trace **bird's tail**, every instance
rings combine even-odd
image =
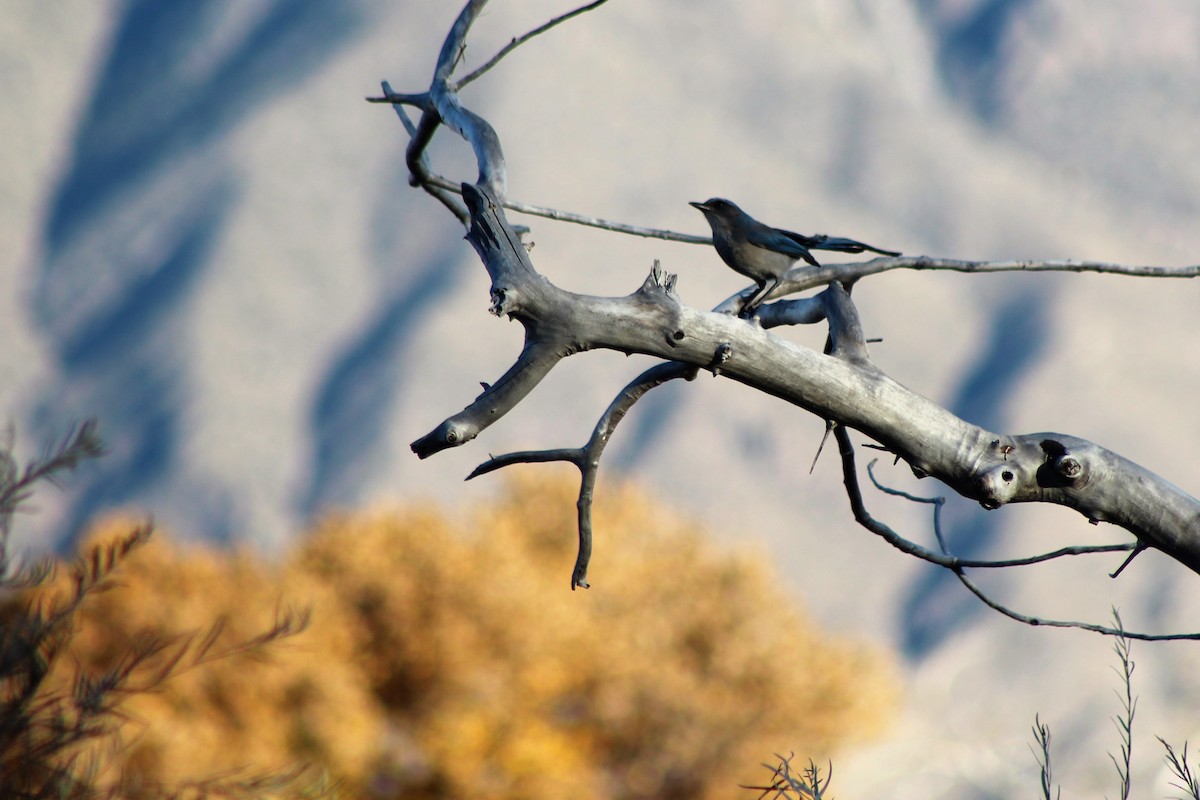
[[[892,251],[883,249],[854,240],[845,238],[827,236],[822,234],[811,237],[816,241],[809,247],[828,251],[850,253],[861,253],[865,251],[873,252],[881,255],[894,257],[902,254],[898,251]]]
[[[881,255],[894,257],[902,254],[897,251],[892,251],[879,248],[851,239],[818,234],[807,236],[784,231],[785,235],[808,248],[847,253],[861,253],[867,250]]]

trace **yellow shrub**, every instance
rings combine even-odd
[[[159,535],[120,567],[114,588],[91,596],[82,606],[68,656],[94,675],[114,668],[134,644],[150,633],[165,637],[193,635],[165,651],[164,660],[183,655],[168,679],[151,691],[130,692],[119,709],[127,719],[121,734],[127,746],[118,759],[151,782],[169,784],[235,771],[278,771],[299,761],[317,764],[340,776],[361,776],[373,769],[385,723],[380,707],[366,684],[354,656],[359,636],[353,619],[335,617],[325,611],[339,608],[326,587],[298,577],[284,587],[279,570],[250,556],[203,547],[178,547]],[[286,606],[312,606],[311,626],[301,634],[249,652],[222,653],[267,631]],[[223,624],[203,663],[193,665],[204,637],[218,619]],[[114,521],[102,527],[90,540],[98,544],[129,529]],[[133,686],[146,682],[135,675]]]
[[[568,482],[517,480],[505,500],[476,512],[458,531],[434,512],[385,512],[326,520],[318,529],[294,566],[336,587],[336,595],[371,632],[359,654],[393,722],[406,732],[396,763],[420,765],[409,774],[396,770],[399,785],[427,788],[429,797],[726,797],[738,782],[756,780],[760,762],[776,752],[825,755],[840,741],[875,730],[890,708],[891,682],[875,657],[806,623],[761,559],[722,553],[695,528],[658,508],[633,488],[604,489],[598,502],[593,590],[568,591],[575,550],[575,487]]]
[[[891,708],[892,680],[875,655],[815,628],[798,613],[761,558],[727,555],[698,531],[631,488],[602,487],[596,510],[597,537],[591,591],[568,590],[575,549],[573,484],[525,479],[514,482],[504,498],[456,521],[433,509],[382,510],[328,517],[277,566],[242,554],[152,543],[122,566],[119,588],[93,597],[82,609],[70,652],[86,670],[109,669],[145,629],[169,633],[207,630],[219,616],[229,620],[212,651],[267,630],[281,605],[312,607],[311,629],[270,648],[267,663],[237,654],[181,671],[156,692],[132,693],[124,702],[126,749],[117,757],[154,780],[171,781],[237,767],[276,768],[298,761],[320,765],[344,783],[343,796],[457,798],[698,798],[734,795],[737,783],[761,780],[760,762],[789,751],[822,759],[841,742],[874,732]]]

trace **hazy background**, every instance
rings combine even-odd
[[[502,480],[461,481],[490,452],[581,444],[610,398],[650,360],[593,352],[563,362],[522,406],[468,446],[419,462],[407,445],[466,404],[516,358],[522,330],[487,314],[488,279],[451,215],[406,183],[404,131],[390,109],[362,102],[386,78],[400,92],[426,89],[438,48],[460,5],[446,0],[196,0],[190,3],[19,0],[0,16],[0,414],[14,423],[24,457],[86,416],[98,416],[112,455],[79,471],[63,493],[43,492],[16,530],[23,546],[64,546],[98,513],[133,506],[180,535],[278,547],[328,508],[432,497],[461,508],[488,499]],[[703,218],[686,202],[722,194],[776,226],[849,236],[907,252],[970,259],[1074,258],[1182,266],[1200,258],[1200,6],[1176,0],[910,0],[906,2],[615,1],[524,46],[464,93],[463,102],[495,124],[506,150],[512,198],[635,223],[706,234]],[[1117,752],[1112,642],[1090,634],[1026,629],[985,610],[949,576],[901,556],[852,523],[832,451],[807,475],[821,421],[729,382],[705,378],[652,392],[624,422],[606,456],[605,475],[632,477],[705,522],[724,540],[759,547],[822,623],[893,649],[909,687],[910,703],[887,740],[837,761],[834,790],[839,797],[1026,797],[1037,789],[1029,728],[1036,712],[1054,729],[1056,775],[1077,798],[1116,794],[1108,751]],[[866,281],[855,292],[877,363],[899,381],[992,431],[1058,430],[1097,440],[1194,492],[1197,485],[1200,284],[1097,276],[966,276],[895,272]],[[1106,622],[1113,605],[1138,630],[1200,630],[1200,580],[1164,557],[1148,552],[1113,582],[1118,556],[979,578],[995,594],[1028,612]],[[535,266],[571,291],[625,295],[639,286],[654,259],[678,274],[683,302],[708,308],[743,286],[710,249],[638,239],[513,215],[533,228]],[[1177,744],[1200,733],[1197,645],[1137,645],[1135,787],[1168,794],[1155,734]],[[995,557],[1126,537],[1060,508],[1013,507],[990,513],[951,501],[944,521],[960,554]],[[466,67],[480,65],[511,38],[569,8],[569,3],[494,0],[469,40]],[[870,508],[901,531],[929,540],[929,510],[868,494]],[[457,179],[475,175],[467,148],[443,131],[432,148],[437,169]],[[921,494],[940,492],[884,461],[881,478]],[[591,582],[604,592],[604,537],[599,532]],[[818,347],[825,334],[816,326],[779,334]]]

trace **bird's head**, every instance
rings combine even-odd
[[[730,201],[720,198],[712,198],[703,202],[690,202],[689,204],[703,213],[710,225],[714,227],[720,226],[725,227],[733,223],[743,212],[737,205]]]

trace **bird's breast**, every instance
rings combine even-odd
[[[787,255],[746,243],[739,246],[726,248],[727,253],[719,253],[727,264],[740,273],[759,281],[770,278],[778,278],[791,267],[795,259]]]

